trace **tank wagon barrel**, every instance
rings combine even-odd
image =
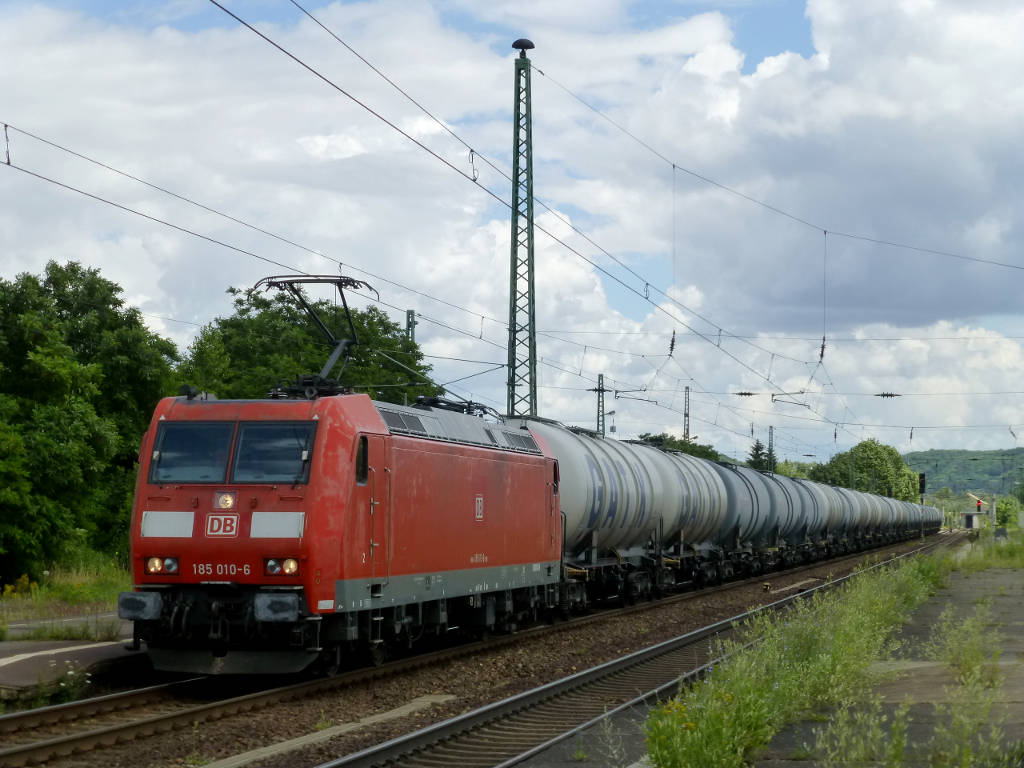
[[[869,494],[660,450],[648,444],[617,441],[541,419],[518,420],[543,440],[559,463],[562,481],[562,509],[565,516],[565,562],[586,581],[589,601],[619,595],[638,596],[676,584],[714,582],[738,573],[753,575],[777,567],[843,553],[898,539],[913,533],[897,513],[906,503]],[[652,575],[650,563],[673,565]],[[653,489],[653,500],[645,489]]]

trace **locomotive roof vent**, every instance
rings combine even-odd
[[[419,402],[415,408],[388,403],[376,402],[374,404],[388,428],[394,434],[404,434],[415,437],[516,452],[541,453],[532,435],[484,421],[478,417],[459,412],[452,408],[428,407],[425,402]]]

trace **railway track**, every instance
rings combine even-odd
[[[535,636],[565,631],[617,615],[638,613],[735,589],[769,578],[791,577],[826,564],[833,568],[862,559],[871,552],[861,552],[825,562],[821,561],[778,572],[676,595],[657,601],[596,613],[548,626],[536,626],[508,636],[499,636],[393,662],[379,667],[355,670],[330,678],[304,681],[228,697],[215,693],[211,678],[199,678],[0,716],[0,766],[19,766],[37,764],[66,756],[157,734],[343,688],[445,662],[452,658],[502,647]],[[649,690],[650,682],[662,675],[658,665],[664,663],[677,670],[703,663],[694,645],[712,634],[691,633],[690,647],[678,649],[679,657],[669,655],[664,662],[655,662],[656,653],[647,666],[625,676],[630,691]],[[591,692],[588,703],[572,703],[568,710],[590,714],[602,713],[610,700]],[[540,715],[545,723],[561,722],[551,711]],[[594,709],[593,701],[600,701],[599,709]],[[647,655],[654,649],[638,652]]]
[[[505,768],[523,761],[617,713],[675,691],[682,682],[699,678],[709,667],[718,662],[714,648],[733,633],[736,624],[761,611],[782,609],[805,595],[797,594],[538,688],[473,711],[416,732],[319,766],[317,768],[376,768],[401,765],[405,768],[435,768],[457,764],[461,768]],[[933,542],[899,556],[904,557],[955,544],[956,540]],[[806,591],[832,588],[857,575],[851,574]]]

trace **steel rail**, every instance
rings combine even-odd
[[[650,699],[687,679],[697,677],[717,661],[712,652],[712,639],[720,639],[732,632],[736,625],[763,611],[778,611],[818,591],[833,588],[865,572],[889,565],[892,561],[910,557],[951,542],[930,543],[858,571],[647,648],[366,749],[323,764],[316,768],[373,768],[390,765],[413,767],[458,764],[462,768],[504,768],[521,762],[617,713]],[[638,689],[637,680],[660,675],[660,680]],[[688,655],[692,658],[686,666],[679,664]]]
[[[174,694],[205,679],[200,677],[166,683],[127,691],[117,692],[87,699],[31,709],[0,715],[0,734],[7,734],[71,722],[85,717],[112,713],[138,706],[145,706],[164,699],[169,695]]]

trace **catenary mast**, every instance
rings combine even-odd
[[[510,271],[507,400],[507,411],[509,416],[537,416],[535,299],[534,294],[534,246],[532,142],[530,87],[530,62],[525,52],[535,46],[529,39],[518,39],[512,45],[521,52],[515,61],[514,139],[513,146],[513,200],[511,216],[511,267]]]

